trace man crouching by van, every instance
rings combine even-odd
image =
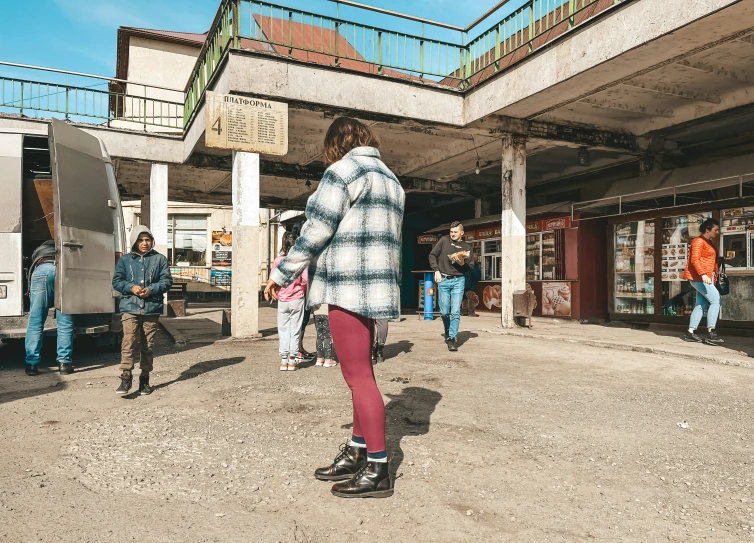
[[[54,240],[47,240],[33,252],[32,261],[28,279],[30,302],[30,309],[25,340],[26,358],[26,375],[35,376],[39,374],[38,365],[40,361],[43,339],[44,327],[50,308],[54,305],[56,270],[56,249]],[[72,315],[65,315],[56,309],[57,337],[57,359],[61,375],[74,373],[72,362],[72,350],[74,335],[74,324]]]
[[[149,375],[153,368],[153,345],[159,326],[159,318],[164,308],[163,295],[168,292],[172,284],[172,278],[168,262],[165,256],[153,250],[154,238],[149,229],[144,226],[136,226],[131,235],[131,253],[120,258],[113,277],[113,288],[122,295],[119,306],[122,314],[123,334],[121,357],[121,385],[116,389],[116,394],[127,394],[132,386],[132,371],[139,355],[141,372],[139,379],[139,394],[150,394],[152,390],[149,383]]]

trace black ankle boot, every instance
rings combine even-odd
[[[355,447],[347,443],[340,446],[340,451],[330,466],[319,468],[315,471],[315,478],[319,480],[328,481],[338,481],[350,479],[366,464],[367,451],[366,447]]]
[[[376,363],[384,363],[383,347],[382,345],[378,345],[376,351]]]
[[[388,462],[376,462],[368,461],[358,472],[355,477],[347,481],[333,485],[331,493],[337,497],[350,498],[366,498],[370,497],[379,498],[383,498],[392,496],[394,492],[393,483],[390,477]]]

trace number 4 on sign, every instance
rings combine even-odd
[[[218,117],[214,124],[212,126],[211,130],[217,132],[218,136],[221,135],[222,131],[222,126],[221,128],[222,122],[222,116]]]

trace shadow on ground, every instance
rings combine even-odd
[[[153,384],[152,388],[155,390],[163,388],[179,382],[189,380],[215,370],[226,367],[238,364],[244,361],[246,357],[235,357],[220,359],[205,361],[195,364],[185,370],[175,379],[163,383]]]
[[[429,432],[431,416],[442,398],[440,392],[421,387],[406,387],[400,394],[394,395],[389,394],[385,395],[391,399],[386,406],[386,437],[388,454],[391,455],[391,469],[393,478],[395,479],[404,460],[404,455],[401,444],[403,438],[409,436],[418,436],[425,435]]]

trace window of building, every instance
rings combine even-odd
[[[501,279],[501,265],[502,261],[501,242],[500,240],[482,241],[482,280],[487,281]]]
[[[208,236],[207,231],[207,216],[201,215],[168,215],[168,259],[173,266],[207,266],[207,259]]]
[[[754,269],[754,224],[754,207],[744,207],[722,211],[721,229],[723,233],[721,244],[721,254],[725,259],[726,267],[730,269]]]

